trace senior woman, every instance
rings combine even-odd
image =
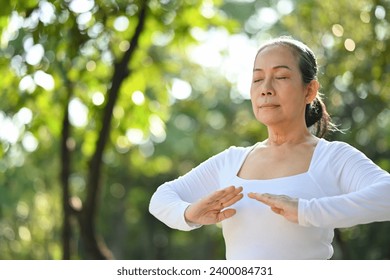
[[[255,57],[251,90],[251,99],[254,115],[259,122],[267,127],[268,135],[266,139],[247,147],[231,147],[210,158],[186,174],[159,187],[151,198],[149,209],[153,215],[170,227],[181,230],[192,230],[204,225],[221,223],[225,242],[227,259],[330,259],[333,254],[332,242],[335,228],[380,221],[390,221],[390,175],[375,164],[361,152],[344,142],[328,141],[322,138],[333,125],[318,91],[320,86],[317,77],[317,62],[314,54],[305,44],[289,37],[280,37],[263,43]]]

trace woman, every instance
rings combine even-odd
[[[251,92],[252,107],[256,119],[267,127],[268,138],[250,147],[232,147],[212,157],[185,175],[159,187],[152,197],[149,209],[152,214],[172,228],[190,230],[209,224],[221,223],[226,246],[226,259],[330,259],[333,254],[332,242],[335,228],[380,221],[390,220],[390,175],[376,165],[361,152],[343,142],[330,142],[322,138],[328,129],[332,128],[328,114],[318,92],[317,65],[313,52],[304,44],[291,38],[281,37],[265,43],[258,52],[254,64]]]

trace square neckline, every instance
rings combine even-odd
[[[244,155],[237,169],[236,168],[235,176],[237,179],[249,182],[256,182],[256,181],[260,182],[273,181],[280,180],[284,180],[302,176],[307,175],[309,174],[316,160],[319,148],[324,142],[325,141],[323,138],[319,138],[319,140],[316,145],[313,152],[312,157],[311,157],[308,169],[304,172],[298,173],[293,175],[289,175],[285,176],[266,179],[246,179],[239,176],[238,174],[242,167],[245,161],[249,155],[251,151],[253,151],[255,147],[256,147],[262,142],[259,142],[253,145],[248,150]]]

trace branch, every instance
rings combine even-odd
[[[58,63],[59,70],[63,77],[63,81],[65,82],[66,96],[63,117],[62,121],[61,138],[60,151],[61,149],[61,169],[60,180],[62,188],[62,200],[63,218],[62,239],[63,259],[68,260],[71,258],[71,242],[72,238],[71,217],[75,210],[69,203],[70,199],[69,180],[71,169],[71,152],[68,146],[68,139],[70,138],[71,130],[71,126],[69,120],[69,103],[71,98],[73,94],[73,85],[68,78],[67,74],[62,64]]]
[[[139,39],[145,25],[147,5],[148,1],[143,1],[139,16],[138,24],[130,41],[130,48],[125,53],[120,62],[115,64],[114,68],[114,72],[112,80],[112,86],[109,90],[108,95],[108,99],[104,111],[102,125],[96,145],[95,151],[90,161],[87,185],[87,195],[83,210],[83,221],[86,239],[85,242],[92,241],[91,247],[98,245],[94,232],[94,226],[101,178],[102,160],[103,153],[109,137],[110,132],[112,115],[114,107],[118,99],[120,88],[125,78],[127,78],[130,74],[128,67],[130,61],[138,47]]]
[[[69,260],[71,255],[70,248],[70,242],[72,233],[71,230],[70,220],[71,212],[69,208],[69,196],[70,198],[69,189],[70,163],[70,152],[67,146],[67,141],[69,137],[70,132],[69,113],[68,109],[69,97],[69,92],[68,95],[67,100],[65,103],[64,115],[62,120],[61,143],[61,181],[63,196],[62,195],[63,217],[62,242],[63,250],[63,259]]]

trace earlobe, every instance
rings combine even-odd
[[[316,97],[318,93],[319,87],[319,82],[316,80],[312,80],[307,86],[306,100],[306,104],[310,104]]]

